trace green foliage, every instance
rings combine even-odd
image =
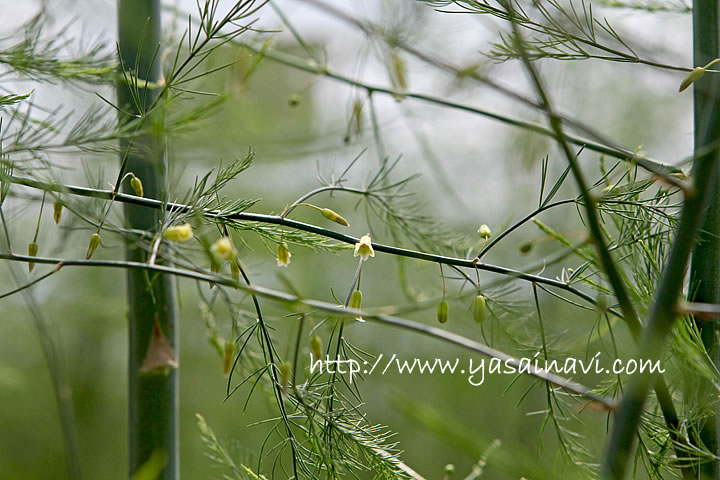
[[[141,272],[149,288],[166,273],[181,277],[194,288],[178,287],[184,309],[195,302],[218,372],[226,372],[225,407],[246,411],[253,426],[234,434],[253,438],[252,463],[239,459],[199,413],[196,418],[207,455],[227,479],[308,478],[421,478],[407,459],[421,461],[426,444],[447,439],[472,461],[464,478],[598,478],[600,468],[599,451],[611,410],[633,385],[630,374],[602,373],[551,375],[536,370],[518,373],[489,387],[515,397],[517,410],[527,414],[518,445],[494,440],[507,432],[475,432],[477,412],[475,390],[460,407],[448,406],[456,391],[433,386],[417,398],[401,398],[395,408],[431,432],[421,453],[403,448],[420,440],[404,437],[391,413],[377,423],[384,400],[364,389],[371,375],[315,371],[306,358],[317,350],[335,361],[368,365],[379,359],[366,346],[415,350],[420,334],[471,354],[518,363],[518,356],[550,362],[602,354],[608,361],[632,359],[645,352],[642,333],[655,314],[667,272],[683,267],[670,257],[696,184],[678,167],[657,163],[594,132],[574,118],[557,113],[533,62],[540,60],[606,60],[683,71],[689,69],[644,59],[598,12],[597,6],[683,13],[690,7],[683,1],[429,1],[388,10],[393,18],[380,25],[357,19],[316,0],[308,2],[360,30],[387,71],[387,85],[380,86],[334,73],[330,62],[275,2],[270,4],[303,58],[281,51],[291,48],[254,27],[255,18],[266,13],[266,2],[243,0],[222,11],[219,0],[206,0],[194,16],[173,10],[182,29],[171,36],[171,49],[155,48],[152,58],[164,72],[159,82],[142,78],[140,65],[119,64],[99,45],[66,57],[63,36],[47,38],[44,16],[36,16],[17,33],[0,40],[0,63],[17,79],[97,87],[119,81],[128,88],[133,114],[118,124],[115,117],[127,108],[103,96],[79,114],[36,106],[33,93],[1,95],[0,217],[7,246],[0,254],[7,262],[33,262],[33,277],[17,277],[1,298],[30,293],[63,267],[118,268]],[[389,146],[394,134],[381,101],[388,96],[401,108],[417,100],[498,120],[558,140],[563,166],[557,166],[556,151],[547,152],[536,173],[538,196],[516,221],[514,211],[504,228],[482,218],[484,205],[467,208],[447,193],[461,179],[482,189],[503,176],[474,167],[456,174],[415,130],[412,136],[434,175],[428,182],[418,174],[412,157],[395,154]],[[692,309],[681,310],[692,293],[684,291],[673,305],[680,314],[660,359],[667,372],[654,378],[655,392],[644,405],[633,450],[635,479],[693,475],[697,463],[715,459],[695,428],[713,416],[720,373],[706,349]],[[351,86],[335,135],[347,145],[308,139],[287,141],[292,146],[341,152],[341,171],[318,161],[316,187],[299,194],[293,191],[293,165],[237,138],[235,121],[257,122],[263,129],[303,122],[297,129],[307,136],[316,111],[276,120],[275,108],[301,110],[313,101],[310,86],[320,77]],[[498,36],[484,55],[499,62],[520,60],[529,74],[539,100],[498,85],[477,67],[461,68],[427,53],[413,42],[429,6],[438,11],[491,16],[512,28]],[[157,199],[120,194],[120,184],[137,174],[127,167],[127,157],[147,155],[146,138],[155,138],[168,156],[192,158],[186,165],[174,164]],[[548,116],[549,129],[454,102],[452,93],[466,94],[462,82],[470,80],[489,87]],[[56,346],[29,299],[51,371],[69,445],[72,421]],[[458,81],[444,97],[411,92],[417,61]],[[159,214],[148,228],[129,227],[121,216],[117,204],[133,204]],[[64,208],[60,230],[43,238],[42,205],[48,199]],[[32,259],[19,253],[32,237],[21,219],[28,206],[38,206]],[[135,473],[136,480],[156,478],[167,460],[158,453]],[[349,253],[367,230],[376,256],[358,260]],[[116,247],[128,241],[142,251],[138,262],[123,261]],[[220,238],[232,241],[233,258],[216,258],[210,248]],[[252,95],[252,81],[271,92],[254,106],[235,94]],[[274,282],[267,270],[276,263],[294,273],[276,274],[283,291],[266,287]],[[436,198],[423,191],[435,187],[458,208],[438,207]],[[180,243],[162,233],[179,224],[189,232]],[[108,154],[122,155],[121,168],[103,166],[99,159]],[[394,336],[375,333],[392,325],[401,332],[403,341],[391,345]],[[219,139],[233,142],[231,162],[220,154]],[[296,70],[304,74],[289,80],[270,77]],[[593,144],[565,134],[569,129],[591,137]],[[190,138],[185,149],[173,152],[171,142]],[[83,260],[89,239],[101,237],[88,256]],[[277,84],[292,89],[287,97],[272,91]],[[283,68],[265,73],[271,61]],[[262,112],[262,101],[277,104]]]

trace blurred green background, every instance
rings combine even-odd
[[[317,173],[341,172],[355,156],[363,153],[347,185],[360,185],[379,165],[364,91],[304,73],[264,59],[250,77],[246,76],[256,56],[242,47],[226,46],[210,58],[208,69],[235,60],[234,66],[197,82],[196,89],[225,94],[228,99],[205,119],[168,141],[172,193],[182,199],[196,177],[255,150],[255,164],[224,191],[228,197],[263,199],[251,211],[276,214],[304,193],[318,186]],[[386,154],[400,160],[393,178],[422,173],[408,188],[425,213],[464,238],[455,255],[480,242],[475,233],[480,224],[488,224],[495,234],[536,207],[542,157],[549,153],[553,179],[565,168],[550,141],[467,113],[407,100],[401,102],[376,94],[380,131]],[[369,422],[391,426],[406,463],[429,479],[440,479],[446,463],[454,463],[462,479],[496,438],[503,453],[489,458],[483,479],[532,477],[528,466],[536,461],[550,472],[558,463],[558,443],[553,428],[542,429],[545,392],[543,384],[506,375],[488,377],[482,387],[469,386],[466,375],[389,374],[366,376],[360,386]],[[123,271],[67,268],[32,289],[50,333],[58,346],[71,384],[79,447],[85,479],[126,478],[126,314]],[[638,147],[666,161],[678,161],[691,148],[690,97],[675,94],[681,76],[630,65],[546,61],[540,67],[561,108],[633,149]],[[21,296],[0,299],[0,479],[66,479],[57,409],[35,327]],[[251,424],[276,415],[275,404],[262,392],[256,392],[244,408],[249,388],[242,388],[226,401],[222,361],[208,342],[196,283],[180,280],[181,467],[184,478],[221,478],[223,472],[206,457],[194,415],[200,412],[214,430],[253,466],[268,426]],[[439,13],[418,2],[399,1],[335,2],[352,13],[398,29],[422,47],[438,51],[457,63],[480,63],[509,86],[525,89],[525,79],[517,63],[493,65],[480,54],[498,26],[489,20]],[[274,251],[250,233],[235,240],[256,284],[284,290],[291,285],[304,296],[331,302],[346,295],[357,264],[350,251],[323,254],[296,247],[288,270],[275,267]],[[376,84],[389,85],[386,69],[360,34],[330,17],[294,1],[277,2],[330,67]],[[481,327],[472,322],[468,297],[456,301],[460,283],[449,279],[450,320],[446,328],[520,356],[528,351],[503,332],[537,340],[529,285],[520,283],[497,299],[518,308],[490,319]],[[689,63],[689,17],[679,14],[650,14],[607,10],[608,18],[642,48],[680,64]],[[364,322],[347,328],[351,343],[373,355],[470,360],[469,353],[429,338]],[[484,88],[456,81],[408,58],[409,87],[538,122],[543,119]],[[541,295],[545,323],[555,351],[583,358],[609,346],[586,342],[598,317]],[[111,46],[115,29],[112,1],[58,1],[49,6],[49,18],[56,28],[72,17],[79,17],[72,30],[82,43],[98,35]],[[408,305],[395,258],[378,253],[363,269],[364,306]],[[536,263],[556,249],[532,224],[520,229],[484,260],[516,269]],[[46,211],[40,229],[40,255],[80,258],[84,254],[88,232],[66,218],[57,228]],[[429,325],[436,325],[434,307],[442,288],[436,265],[406,259],[407,287],[428,306],[405,316]],[[34,89],[37,104],[80,112],[98,100],[93,90],[112,96],[111,89],[17,82],[18,89]],[[115,179],[117,156],[84,152],[52,156],[70,169],[61,175],[70,183],[88,184],[82,165],[104,184]],[[369,226],[357,197],[321,194],[312,202],[338,211],[350,221],[349,234],[361,236],[372,228],[374,242],[393,244],[393,237],[376,221]],[[17,198],[8,216],[16,246],[31,241],[40,204]],[[281,355],[287,355],[297,324],[285,306],[262,299],[262,307],[274,328]],[[595,458],[603,445],[606,415],[577,406],[584,443]],[[543,221],[577,239],[583,230],[572,207],[543,214]],[[259,44],[272,35],[274,48],[304,57],[289,33],[249,33],[243,39]],[[344,142],[356,98],[364,100],[363,130]],[[106,259],[123,257],[120,238],[108,238],[95,257]],[[258,30],[286,29],[268,6],[259,13]],[[311,210],[297,209],[292,218],[338,230]],[[229,336],[228,314],[220,305],[214,315],[221,334]],[[165,24],[169,36],[185,27],[181,18],[168,12]],[[18,24],[44,6],[30,2],[18,10]],[[597,178],[596,154],[582,158],[590,175]],[[244,293],[231,291],[232,298],[249,312],[252,306]],[[531,254],[519,255],[518,246],[526,240],[537,240]],[[190,94],[183,106],[207,103],[207,98]],[[551,266],[542,273],[550,278],[560,274],[560,266]],[[564,188],[558,198],[574,197],[573,188]],[[577,378],[595,386],[598,377]],[[110,215],[119,224],[120,205]],[[498,278],[482,273],[483,284]],[[3,291],[12,288],[10,280],[2,281]],[[322,326],[320,333],[326,340],[330,331]],[[618,338],[621,347],[631,345],[625,338]],[[192,11],[192,2],[176,6]]]

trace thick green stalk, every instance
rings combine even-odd
[[[720,128],[720,105],[718,101],[720,90],[720,80],[714,75],[709,75],[695,82],[695,156],[693,166],[693,180],[695,188],[687,195],[673,244],[647,325],[643,332],[640,353],[641,358],[651,360],[660,359],[664,353],[665,342],[672,329],[684,281],[687,260],[694,246],[693,284],[698,285],[702,279],[704,292],[717,300],[718,288],[717,264],[718,260],[717,241],[708,241],[709,236],[718,231],[718,209],[717,165],[720,158],[714,149],[701,148],[712,142]],[[623,479],[630,459],[648,388],[652,381],[652,375],[641,375],[633,381],[624,396],[614,416],[614,422],[602,467],[602,479]],[[695,61],[718,56],[718,14],[719,0],[705,0],[693,4],[695,51]],[[711,437],[710,447],[717,446],[714,419],[703,434]],[[696,234],[701,227],[707,229],[699,246],[695,246]],[[717,468],[711,464],[705,472],[716,478]],[[703,331],[703,335],[714,341],[715,331]],[[699,478],[709,478],[705,474]]]
[[[694,302],[720,304],[720,188],[716,174],[710,186],[708,206],[705,212],[700,235],[694,250],[691,267],[691,284],[690,291],[694,293]],[[716,75],[709,75],[696,83],[694,89],[694,147],[696,153],[719,138],[720,126],[720,78]],[[703,66],[720,56],[719,13],[720,4],[718,0],[707,0],[694,3],[693,15],[694,65]],[[714,407],[715,414],[697,426],[703,444],[708,450],[716,455],[720,455],[718,402]],[[716,366],[720,367],[720,333],[717,322],[699,322],[698,326],[706,350]],[[720,479],[720,462],[714,461],[702,464],[702,474],[707,478]],[[715,387],[709,382],[705,382],[700,394],[707,398],[711,397]],[[715,149],[704,157],[707,161],[717,161],[719,154]]]
[[[127,273],[129,338],[129,454],[130,476],[146,462],[154,452],[160,452],[165,460],[165,467],[160,478],[167,480],[179,478],[178,463],[178,378],[175,369],[177,354],[177,319],[174,295],[174,281],[170,275],[152,275],[137,269],[129,269]],[[122,111],[135,115],[145,115],[144,111],[155,99],[156,93],[143,87],[145,81],[157,82],[162,78],[158,51],[161,38],[161,12],[159,0],[118,0],[119,36],[119,52],[126,71],[130,70],[139,80],[137,94],[133,100],[131,81],[118,84],[118,103]],[[126,162],[124,172],[132,172],[142,180],[146,198],[163,199],[165,195],[165,156],[163,139],[148,132],[152,123],[160,120],[154,113],[146,118],[147,129],[141,130],[133,140],[122,144]],[[125,204],[126,223],[128,228],[154,231],[158,228],[161,211]],[[147,262],[146,252],[129,242],[125,253],[128,261]]]

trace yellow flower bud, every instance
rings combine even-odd
[[[437,313],[437,318],[440,323],[446,323],[448,319],[449,309],[449,305],[447,301],[443,300],[438,304]]]
[[[230,238],[225,236],[217,240],[213,244],[210,248],[211,253],[213,254],[218,261],[226,261],[231,260],[236,256],[236,251]]]
[[[492,235],[490,228],[485,224],[484,224],[479,227],[479,228],[477,232],[481,238],[486,239],[490,238]]]
[[[704,67],[696,67],[687,75],[681,84],[679,88],[679,92],[682,92],[695,82],[701,78],[704,74],[706,70]]]
[[[334,222],[347,227],[349,226],[349,222],[341,216],[332,210],[327,208],[322,208],[321,211],[322,215],[328,219]]]
[[[313,355],[316,360],[322,358],[322,341],[320,337],[314,334],[313,335],[310,340],[310,345],[311,351]]]
[[[286,242],[282,242],[277,245],[277,267],[286,267],[290,264],[291,253]]]
[[[362,292],[359,290],[354,290],[351,295],[347,306],[351,309],[358,310],[361,308],[362,296]],[[357,316],[355,320],[361,321],[363,320],[361,316]]]
[[[53,203],[53,218],[56,224],[59,224],[61,217],[63,208],[63,204],[61,202],[57,201]]]
[[[132,175],[131,181],[130,183],[132,188],[138,197],[142,197],[144,196],[143,185],[140,179],[134,175]]]
[[[32,257],[36,257],[39,249],[38,244],[35,242],[31,242],[28,246],[28,255]],[[28,266],[30,273],[34,268],[35,264],[33,262],[29,262]]]
[[[228,342],[226,341],[224,346],[223,367],[224,374],[225,376],[229,375],[232,365],[234,357],[235,346],[235,342]]]
[[[280,375],[280,384],[283,394],[285,394],[287,390],[290,379],[291,370],[292,366],[289,362],[283,362],[279,365]]]
[[[192,226],[187,223],[181,225],[173,226],[168,227],[163,233],[163,235],[167,240],[179,242],[185,242],[193,238],[193,233]]]
[[[97,248],[100,242],[101,236],[97,233],[93,233],[90,238],[88,249],[86,255],[86,259],[90,259]]]
[[[473,318],[477,323],[481,323],[485,320],[486,316],[486,300],[484,296],[479,293],[473,300],[472,306],[472,310]]]

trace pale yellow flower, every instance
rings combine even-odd
[[[214,242],[210,249],[213,255],[219,260],[231,260],[235,257],[236,253],[235,249],[230,238],[225,236]]]
[[[361,237],[359,242],[355,244],[354,256],[361,256],[362,260],[367,260],[368,257],[374,257],[374,251],[371,242],[370,233]]]
[[[478,233],[481,238],[486,239],[490,238],[492,234],[490,228],[485,224],[484,224],[479,227],[477,234]]]
[[[290,262],[291,253],[286,242],[280,242],[277,247],[277,267],[287,267]]]
[[[179,242],[185,242],[191,240],[193,237],[193,233],[192,226],[186,222],[185,224],[173,226],[168,227],[163,233],[164,237],[169,240]]]

